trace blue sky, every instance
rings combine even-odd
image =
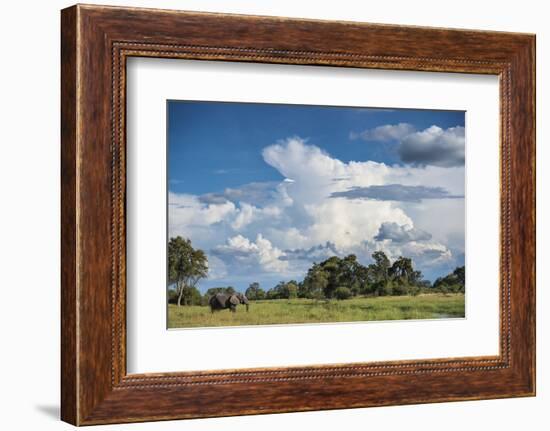
[[[388,164],[401,163],[394,142],[371,142],[367,145],[360,145],[354,140],[349,139],[350,133],[356,133],[385,124],[409,123],[422,130],[434,124],[444,128],[464,125],[464,113],[460,111],[408,110],[369,110],[353,108],[265,104],[169,101],[168,105],[169,121],[169,187],[171,191],[185,193],[206,193],[257,181],[274,181],[283,179],[278,171],[265,164],[261,154],[262,149],[278,140],[293,136],[307,137],[309,143],[324,149],[334,157],[346,162],[353,160],[371,160]],[[194,160],[190,167],[189,160]]]
[[[211,268],[209,278],[200,283],[200,288],[229,285],[244,289],[253,281],[258,281],[266,290],[280,280],[301,279],[308,266],[331,255],[355,253],[363,263],[368,263],[373,250],[382,249],[392,257],[408,254],[430,280],[446,273],[464,261],[464,112],[452,111],[359,108],[237,103],[168,101],[168,153],[169,235],[189,236],[195,246],[204,249],[208,256]]]

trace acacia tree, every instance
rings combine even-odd
[[[207,276],[208,268],[208,262],[205,253],[199,249],[195,250],[192,246],[191,241],[178,236],[170,239],[168,246],[168,265],[169,281],[176,284],[176,293],[178,297],[177,304],[179,307],[186,290],[193,291],[199,280]]]

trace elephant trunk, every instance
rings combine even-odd
[[[249,309],[249,303],[244,304],[246,305],[246,310],[248,313]]]

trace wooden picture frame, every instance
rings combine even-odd
[[[232,15],[79,5],[62,10],[61,42],[62,232],[61,419],[75,425],[81,425],[361,407],[526,396],[535,395],[535,35],[522,34]],[[401,70],[454,72],[498,75],[500,79],[501,198],[500,235],[500,355],[492,357],[470,357],[277,368],[128,375],[126,371],[125,272],[125,64],[130,56],[312,65]]]

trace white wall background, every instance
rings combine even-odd
[[[2,204],[0,214],[0,312],[1,328],[0,378],[1,428],[10,430],[27,429],[54,430],[71,428],[57,419],[59,407],[59,192],[59,10],[71,4],[67,1],[52,0],[48,1],[3,2],[0,17],[2,60],[0,71],[0,194]],[[497,1],[462,0],[458,2],[424,1],[406,1],[362,2],[350,0],[317,2],[302,0],[158,0],[104,1],[100,3],[136,6],[388,23],[527,32],[537,33],[538,201],[538,397],[532,398],[272,415],[98,427],[94,429],[177,430],[243,430],[308,429],[325,430],[394,429],[447,431],[486,428],[502,430],[530,429],[539,430],[547,429],[550,419],[550,371],[549,315],[550,297],[543,288],[550,283],[550,272],[543,267],[550,258],[550,229],[541,221],[550,218],[550,196],[543,187],[550,183],[550,171],[545,168],[550,159],[550,151],[544,143],[549,139],[550,94],[550,30],[545,2],[533,0]],[[32,293],[34,300],[30,302],[28,293]]]

